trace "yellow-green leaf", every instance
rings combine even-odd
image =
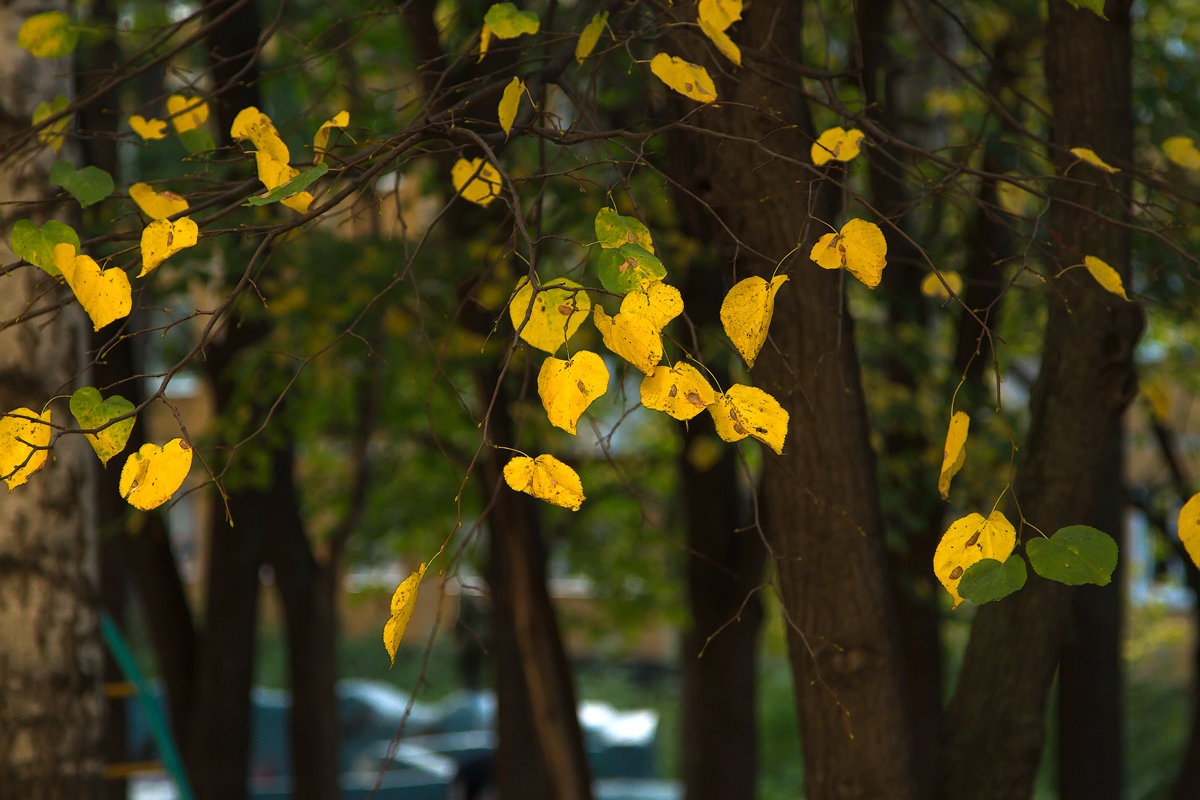
[[[33,15],[26,19],[18,31],[18,44],[37,58],[56,58],[70,54],[75,48],[79,33],[71,24],[70,17],[65,13],[53,11]]]
[[[132,185],[129,190],[130,196],[144,213],[153,220],[162,220],[186,210],[188,206],[187,200],[180,195],[167,191],[161,193],[157,192],[148,184],[139,182]]]
[[[452,183],[456,191],[459,191],[464,199],[482,206],[487,205],[500,194],[502,187],[501,177],[496,167],[480,158],[467,159],[459,158],[452,168]]]
[[[575,56],[578,63],[582,63],[593,51],[603,32],[610,12],[605,11],[594,15],[591,20],[581,33],[576,45]]]
[[[654,253],[653,239],[647,227],[634,217],[620,215],[612,207],[604,207],[597,212],[594,222],[594,228],[599,245],[605,249],[615,249],[630,244],[638,245],[650,253]]]
[[[944,455],[938,479],[938,488],[942,498],[947,499],[952,478],[960,471],[965,461],[965,443],[968,433],[970,419],[966,412],[958,411],[952,415],[949,425],[944,447]]]
[[[581,481],[577,473],[570,467],[551,455],[545,454],[532,458],[525,456],[515,456],[504,467],[503,476],[507,484],[514,490],[528,494],[552,504],[575,511],[579,509],[585,498]]]
[[[1121,170],[1108,164],[1102,159],[1090,148],[1078,147],[1069,149],[1072,154],[1089,164],[1109,173],[1115,173]]]
[[[391,660],[391,666],[394,666],[395,656],[414,611],[418,589],[427,567],[427,563],[422,562],[418,570],[401,582],[393,594],[390,607],[390,619],[384,624],[383,641]]]
[[[812,249],[810,257],[817,265],[825,269],[845,269],[870,288],[875,288],[880,283],[883,270],[886,266],[886,241],[879,227],[873,223],[860,219],[852,219],[845,224],[838,234],[830,233],[823,235]]]
[[[702,15],[699,19],[700,30],[709,38],[722,54],[736,65],[741,66],[741,56],[740,49],[732,40],[724,30],[712,27]]]
[[[535,295],[527,277],[522,277],[518,282],[517,288],[509,305],[509,314],[515,329],[520,331],[520,338],[532,346],[553,354],[573,336],[586,318],[592,306],[590,298],[578,283],[564,278],[558,278],[547,281]]]
[[[198,241],[198,225],[188,217],[182,217],[173,221],[162,219],[151,222],[143,231],[140,244],[143,266],[137,277],[143,277],[159,267],[167,258],[184,249],[195,245]]]
[[[994,510],[987,519],[977,513],[972,513],[953,522],[943,535],[935,551],[933,562],[935,575],[954,599],[955,607],[963,601],[958,593],[957,588],[965,570],[985,557],[1004,562],[1012,552],[1016,542],[1016,532],[1003,513]]]
[[[532,11],[520,11],[512,2],[504,2],[491,5],[485,15],[484,20],[485,24],[498,39],[510,39],[526,34],[536,34],[540,27],[540,22],[536,13]]]
[[[1177,165],[1186,169],[1200,170],[1200,152],[1191,137],[1178,136],[1165,139],[1162,144],[1162,149],[1167,158]]]
[[[707,24],[714,29],[724,31],[735,22],[741,19],[743,4],[742,0],[699,0],[698,15],[700,21]]]
[[[920,287],[922,294],[928,297],[936,299],[947,299],[951,297],[950,291],[956,296],[961,296],[963,285],[961,276],[956,271],[943,271],[939,273],[930,271],[922,280]]]
[[[723,394],[717,394],[714,403],[708,407],[718,434],[724,441],[735,442],[749,436],[766,444],[781,456],[787,433],[789,415],[772,395],[755,387],[737,384]]]
[[[94,387],[81,387],[72,394],[69,403],[70,411],[81,429],[101,428],[109,421],[133,412],[135,408],[132,402],[118,395],[102,398],[100,391]],[[120,453],[125,447],[135,423],[135,417],[112,423],[98,432],[86,434],[86,439],[105,466],[112,457]]]
[[[652,73],[671,89],[691,99],[704,103],[714,102],[717,98],[715,85],[705,68],[665,53],[658,53],[652,59],[650,63]]]
[[[593,401],[605,394],[609,380],[609,372],[602,358],[593,352],[584,350],[576,353],[568,361],[547,356],[542,365],[537,379],[538,392],[550,422],[575,436],[579,418]]]
[[[498,116],[499,122],[507,137],[510,133],[516,117],[521,97],[526,87],[519,77],[514,77],[505,89],[498,107]]]
[[[702,374],[693,366],[685,362],[679,362],[673,366],[658,365],[644,378],[640,387],[641,402],[646,408],[662,411],[674,418],[683,421],[691,419],[716,402],[717,394]]]
[[[1087,270],[1096,281],[1107,291],[1118,296],[1127,301],[1130,301],[1124,289],[1121,277],[1117,271],[1103,260],[1090,255],[1084,257],[1084,263]]]
[[[50,146],[55,155],[59,152],[65,140],[65,133],[71,121],[70,115],[65,115],[38,132],[37,136],[40,143]],[[44,101],[36,107],[32,116],[32,123],[35,127],[44,120],[66,109],[70,105],[67,96],[59,94],[51,101]]]
[[[619,312],[635,314],[645,317],[660,331],[683,311],[683,302],[681,294],[676,287],[657,281],[647,285],[644,290],[631,291],[623,298]]]
[[[28,478],[43,467],[47,460],[49,443],[51,438],[51,412],[48,410],[40,414],[28,408],[20,407],[9,412],[0,419],[0,477],[6,482],[9,492],[27,482]]]
[[[193,454],[191,445],[177,437],[161,447],[152,443],[145,444],[135,453],[131,454],[124,464],[119,481],[119,494],[131,505],[140,510],[148,511],[165,504],[182,485],[190,470]]]
[[[345,128],[349,123],[349,114],[347,110],[339,111],[333,118],[321,124],[314,136],[314,163],[321,163],[324,159],[327,152],[328,142],[333,129],[338,128]]]
[[[854,128],[846,130],[840,127],[832,127],[822,132],[811,147],[810,155],[815,165],[820,166],[832,160],[847,162],[858,155],[864,135],[862,131]]]
[[[175,94],[167,98],[166,106],[171,122],[177,133],[181,134],[197,128],[207,120],[209,113],[209,108],[202,98]]]
[[[663,353],[660,329],[649,319],[639,314],[621,312],[610,318],[598,304],[593,310],[593,322],[601,334],[603,342],[608,349],[628,362],[645,374],[650,374],[662,359]]]
[[[1194,495],[1184,504],[1179,513],[1177,525],[1178,535],[1188,554],[1195,565],[1200,566],[1200,493]],[[4,470],[0,466],[0,471]]]
[[[28,220],[18,220],[13,225],[11,239],[11,247],[14,253],[55,277],[61,275],[54,264],[53,247],[60,243],[70,243],[77,251],[81,245],[77,234],[69,225],[53,220],[48,220],[40,228]]]
[[[132,115],[129,119],[129,123],[132,129],[144,140],[157,140],[166,138],[166,131],[167,123],[163,120],[152,118],[148,120],[140,115]]]
[[[116,267],[104,270],[89,256],[77,255],[75,247],[69,243],[61,243],[54,246],[54,261],[55,265],[90,318],[96,331],[114,321],[128,316],[132,306],[130,282],[124,271]]]
[[[733,286],[725,296],[720,311],[720,318],[725,332],[749,366],[752,367],[766,339],[773,315],[775,297],[779,289],[789,278],[785,275],[777,275],[768,283],[765,279],[755,276],[744,279]]]

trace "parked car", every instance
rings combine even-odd
[[[387,683],[350,679],[337,684],[341,732],[340,779],[343,800],[359,800],[369,795],[375,800],[482,800],[494,796],[493,766],[496,743],[496,702],[491,691],[460,691],[435,704],[410,702],[407,695]],[[658,721],[657,713],[650,710],[620,711],[605,703],[589,701],[579,705],[579,715],[598,798],[605,800],[674,800],[682,795],[675,783],[656,780],[654,763]],[[288,800],[292,795],[292,769],[289,739],[290,694],[281,690],[254,689],[253,696],[249,789],[253,800]],[[130,760],[153,760],[156,751],[139,703],[132,701],[127,715]],[[178,794],[168,778],[151,775],[130,782],[130,800],[177,800]],[[404,732],[399,742],[394,740],[403,720]],[[161,696],[152,698],[162,708]]]

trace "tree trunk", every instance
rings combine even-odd
[[[1076,269],[1052,280],[1040,375],[1031,394],[1031,423],[1016,489],[1023,517],[1049,536],[1061,527],[1095,519],[1109,454],[1120,433],[1120,417],[1137,390],[1131,358],[1142,323],[1137,307],[1103,291],[1085,272]],[[1069,589],[1031,575],[1027,586],[1013,597],[979,608],[948,715],[943,796],[957,798],[1028,798],[1043,747],[1046,695],[1056,667],[1071,604]],[[1074,159],[1065,149],[1088,145],[1110,163],[1129,164],[1131,156],[1130,48],[1128,2],[1108,3],[1106,22],[1090,12],[1072,9],[1063,0],[1051,0],[1046,38],[1046,72],[1052,108],[1052,157],[1061,173]],[[1130,243],[1127,228],[1097,218],[1102,213],[1119,220],[1127,214],[1127,184],[1077,164],[1068,179],[1052,187],[1051,226],[1059,251],[1047,271],[1054,275],[1092,253],[1128,274]],[[1038,534],[1026,527],[1023,538]]]
[[[58,440],[43,469],[18,488],[0,490],[0,724],[0,792],[11,797],[51,800],[100,797],[103,765],[100,756],[103,715],[102,677],[103,655],[98,626],[99,556],[94,514],[95,457],[81,435]],[[73,425],[64,396],[72,392],[84,369],[89,326],[78,304],[72,301],[52,314],[25,322],[25,318],[70,295],[36,267],[26,265],[0,274],[0,415],[24,406],[37,412],[50,409],[53,425]],[[0,9],[0,142],[18,143],[37,104],[58,94],[70,95],[70,59],[39,62],[17,44],[17,32],[29,12],[8,4]],[[33,215],[22,203],[44,203],[53,196],[47,171],[56,156],[32,139],[27,148],[13,148],[0,171],[0,195],[7,203],[0,211],[0,265],[19,261],[8,245],[15,220]],[[66,2],[43,3],[37,11],[66,10]]]
[[[709,134],[697,136],[697,154],[689,185],[731,232],[722,248],[735,280],[754,274],[770,277],[780,260],[798,246],[799,257],[785,265],[793,280],[777,296],[771,337],[753,370],[755,383],[778,399],[791,416],[784,456],[764,452],[763,489],[766,517],[786,615],[809,798],[907,798],[915,795],[910,723],[904,699],[904,671],[884,545],[884,531],[851,320],[843,302],[842,274],[819,269],[806,258],[811,246],[828,228],[809,219],[835,224],[836,183],[814,177],[802,164],[813,134],[803,95],[794,88],[795,74],[778,66],[802,51],[803,3],[757,2],[747,7],[738,35],[780,61],[758,62],[717,86],[722,105],[698,114]]]

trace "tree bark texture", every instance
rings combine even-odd
[[[68,436],[56,442],[44,468],[19,487],[0,492],[0,795],[38,800],[100,797],[103,764],[100,755],[103,714],[103,654],[98,625],[99,583],[98,537],[93,514],[95,458],[82,436]],[[34,266],[0,269],[0,340],[0,415],[22,406],[38,412],[49,407],[54,425],[71,425],[65,397],[82,383],[89,324],[76,302],[41,316],[35,314],[69,297],[69,291]],[[33,12],[68,9],[65,2],[11,3],[0,9],[0,142],[17,142],[38,103],[60,94],[70,96],[70,58],[39,62],[17,44],[18,29]],[[27,149],[10,154],[0,173],[0,265],[11,266],[19,260],[8,246],[15,220],[33,215],[21,202],[45,202],[54,195],[48,180],[49,165],[58,157],[32,139]]]
[[[784,455],[764,452],[763,493],[769,538],[785,611],[806,769],[807,798],[907,798],[915,795],[910,727],[875,469],[851,320],[844,304],[842,274],[820,270],[806,257],[813,244],[836,220],[837,186],[830,173],[812,169],[807,156],[814,132],[794,73],[761,61],[718,84],[722,105],[697,115],[705,131],[696,131],[696,157],[688,185],[728,233],[720,248],[735,281],[753,274],[769,278],[781,260],[796,247],[799,256],[784,265],[793,280],[778,293],[770,338],[753,370],[754,382],[780,401],[791,417]],[[746,7],[740,37],[784,63],[801,51],[802,2],[757,2]]]
[[[1050,306],[1040,372],[1031,394],[1031,422],[1015,487],[1024,519],[1049,536],[1065,525],[1085,523],[1095,518],[1112,447],[1119,436],[1121,415],[1137,390],[1131,356],[1142,325],[1138,308],[1104,291],[1080,269],[1051,280],[1048,293]],[[1031,574],[1027,586],[1013,597],[979,608],[948,714],[943,795],[957,800],[1029,797],[1043,746],[1046,696],[1055,671],[1072,602],[1069,589]],[[1087,145],[1110,163],[1129,164],[1132,152],[1129,15],[1127,2],[1107,4],[1108,22],[1059,0],[1051,0],[1046,35],[1046,75],[1052,107],[1051,155],[1061,175],[1074,159],[1066,148]],[[1051,233],[1057,247],[1049,274],[1096,254],[1128,275],[1130,244],[1128,232],[1119,222],[1126,214],[1127,181],[1077,166],[1052,188]],[[1025,526],[1023,539],[1040,534]]]

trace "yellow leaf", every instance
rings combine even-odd
[[[636,314],[645,317],[660,331],[683,311],[683,302],[679,290],[673,286],[657,281],[648,284],[644,290],[628,292],[621,302],[620,313]]]
[[[959,472],[965,462],[965,443],[968,433],[970,419],[966,412],[958,411],[952,415],[949,425],[944,447],[944,455],[938,481],[938,488],[942,499],[947,499],[952,478]]]
[[[961,276],[956,271],[943,271],[939,273],[929,272],[922,280],[920,287],[922,294],[928,297],[938,299],[949,299],[951,290],[955,296],[961,296],[963,285]],[[949,291],[945,288],[949,285]]]
[[[706,103],[717,100],[715,85],[705,68],[665,53],[657,53],[650,62],[651,71],[671,89],[691,99]]]
[[[480,51],[477,63],[482,61],[488,51],[492,34],[490,27],[485,22],[482,27],[480,41]]]
[[[502,189],[501,176],[495,167],[481,158],[467,159],[459,158],[453,166],[451,178],[455,189],[460,192],[464,199],[482,206],[486,206],[499,195]]]
[[[886,241],[879,227],[873,223],[859,219],[852,219],[845,224],[839,233],[825,233],[813,248],[809,256],[817,265],[825,269],[845,269],[870,288],[875,288],[881,281],[882,271],[886,265]]]
[[[418,588],[427,568],[427,563],[423,562],[417,570],[399,584],[392,597],[390,609],[390,617],[384,627],[383,641],[393,667],[396,652],[414,612]]]
[[[65,133],[71,121],[71,115],[64,115],[37,133],[38,141],[49,146],[56,155],[65,141]],[[36,126],[44,120],[67,109],[69,102],[65,95],[57,95],[53,101],[45,101],[38,104],[32,116],[32,124]]]
[[[603,342],[608,349],[630,363],[642,372],[648,375],[661,360],[663,355],[661,331],[651,320],[639,314],[621,312],[610,318],[598,304],[593,310],[593,322],[601,334]]]
[[[1193,563],[1200,566],[1200,492],[1190,498],[1183,506],[1178,514],[1177,531],[1180,539]]]
[[[700,30],[711,40],[721,53],[736,65],[741,66],[741,56],[740,49],[732,40],[725,31],[711,26],[702,15],[699,19]]]
[[[257,150],[267,153],[272,159],[286,165],[290,162],[290,154],[286,144],[282,141],[269,117],[261,112],[255,107],[251,106],[243,109],[238,113],[231,125],[231,137],[235,139],[249,139]]]
[[[718,434],[724,441],[735,442],[749,436],[759,440],[781,455],[787,432],[789,416],[776,399],[766,392],[755,387],[738,384],[733,386],[724,394],[717,394],[714,403],[708,407]]]
[[[255,152],[257,169],[260,181],[270,190],[274,189],[287,183],[300,174],[299,170],[284,162],[277,161],[267,150],[259,150]],[[280,200],[280,203],[302,214],[306,214],[315,197],[305,189]]]
[[[70,18],[67,14],[56,11],[34,14],[25,20],[18,31],[18,45],[28,51],[37,58],[55,58],[67,55],[74,50],[78,37],[78,30],[72,26]]]
[[[811,147],[810,155],[815,165],[820,166],[830,161],[834,160],[846,162],[858,156],[864,135],[862,131],[858,129],[845,130],[840,127],[832,127],[822,132]]]
[[[17,408],[0,418],[0,474],[10,491],[27,482],[28,478],[43,467],[47,460],[49,443],[51,438],[51,412],[48,410],[40,414],[30,409],[22,407]]]
[[[1168,422],[1171,410],[1172,399],[1165,385],[1158,381],[1144,383],[1141,387],[1141,391],[1149,403],[1153,417],[1161,422]]]
[[[571,359],[566,361],[551,357],[545,358],[538,376],[538,392],[551,423],[573,435],[577,434],[577,423],[582,414],[593,401],[605,394],[610,376],[603,359],[595,353],[584,350],[574,354]]]
[[[314,163],[322,162],[327,152],[328,141],[333,128],[345,128],[349,123],[349,114],[347,109],[339,112],[332,118],[321,125],[314,136]]]
[[[119,481],[119,494],[131,505],[140,510],[149,511],[167,502],[183,483],[190,470],[193,455],[191,445],[177,437],[161,447],[151,443],[144,444],[137,452],[130,455],[123,466]]]
[[[1167,158],[1180,167],[1195,170],[1200,169],[1200,152],[1190,137],[1177,136],[1166,139],[1162,144],[1162,149]]]
[[[134,183],[129,190],[130,196],[137,204],[142,211],[153,220],[162,220],[188,209],[188,201],[180,195],[168,191],[159,193],[146,183]]]
[[[1104,161],[1090,148],[1076,147],[1069,149],[1071,153],[1080,159],[1092,165],[1109,173],[1115,173],[1121,170],[1108,164]]]
[[[208,105],[199,97],[188,97],[176,94],[168,97],[166,104],[167,110],[174,128],[180,134],[197,128],[207,120],[209,112]]]
[[[1015,216],[1026,216],[1032,212],[1038,199],[1036,195],[1024,188],[1021,182],[1025,180],[1019,173],[1009,172],[1004,175],[1012,180],[997,180],[995,188],[998,204],[1002,210]]]
[[[956,590],[963,574],[970,566],[985,558],[1004,562],[1015,548],[1016,532],[1003,513],[994,510],[987,519],[976,513],[972,513],[952,523],[942,537],[935,551],[933,562],[935,575],[954,599],[954,608],[964,600]]]
[[[507,137],[510,132],[517,113],[521,97],[526,87],[519,77],[514,77],[504,90],[498,109],[499,122]]]
[[[640,391],[642,405],[650,409],[662,411],[674,418],[683,421],[690,420],[716,401],[717,395],[709,383],[696,368],[685,362],[680,362],[673,366],[659,365],[642,380]]]
[[[603,32],[610,12],[605,11],[594,15],[589,23],[581,33],[576,45],[575,56],[578,63],[582,63],[594,49]]]
[[[55,267],[59,270],[78,300],[93,322],[94,330],[98,331],[109,323],[128,316],[132,307],[130,282],[124,271],[116,267],[102,271],[98,264],[89,256],[76,254],[75,246],[67,242],[54,245],[53,255]]]
[[[1090,255],[1084,257],[1084,263],[1087,270],[1097,282],[1107,291],[1129,301],[1124,289],[1120,275],[1115,269],[1099,258]]]
[[[755,276],[744,279],[733,286],[725,296],[720,311],[720,318],[725,332],[749,366],[753,367],[756,358],[766,340],[768,331],[773,315],[775,296],[779,289],[789,278],[785,275],[776,275],[769,284],[765,279]]]
[[[564,278],[553,279],[543,284],[542,289],[535,295],[527,277],[522,277],[518,282],[517,289],[509,305],[509,314],[515,329],[520,330],[520,338],[532,346],[553,354],[572,337],[586,318],[592,304],[588,295],[579,284]],[[533,307],[530,312],[531,299]]]
[[[146,119],[140,115],[132,115],[129,119],[129,123],[132,129],[144,140],[157,140],[166,138],[166,132],[167,122],[156,118]]]
[[[580,478],[572,468],[550,455],[544,454],[536,457],[514,456],[503,469],[504,479],[511,488],[558,506],[577,511],[585,499]]]
[[[173,221],[162,219],[151,222],[143,231],[140,244],[143,266],[137,277],[143,277],[159,267],[167,258],[184,249],[195,245],[198,240],[198,225],[188,217],[182,217]]]
[[[717,30],[724,31],[735,22],[741,19],[743,4],[742,0],[700,0],[698,11],[699,18],[702,23],[707,22],[708,25]]]

